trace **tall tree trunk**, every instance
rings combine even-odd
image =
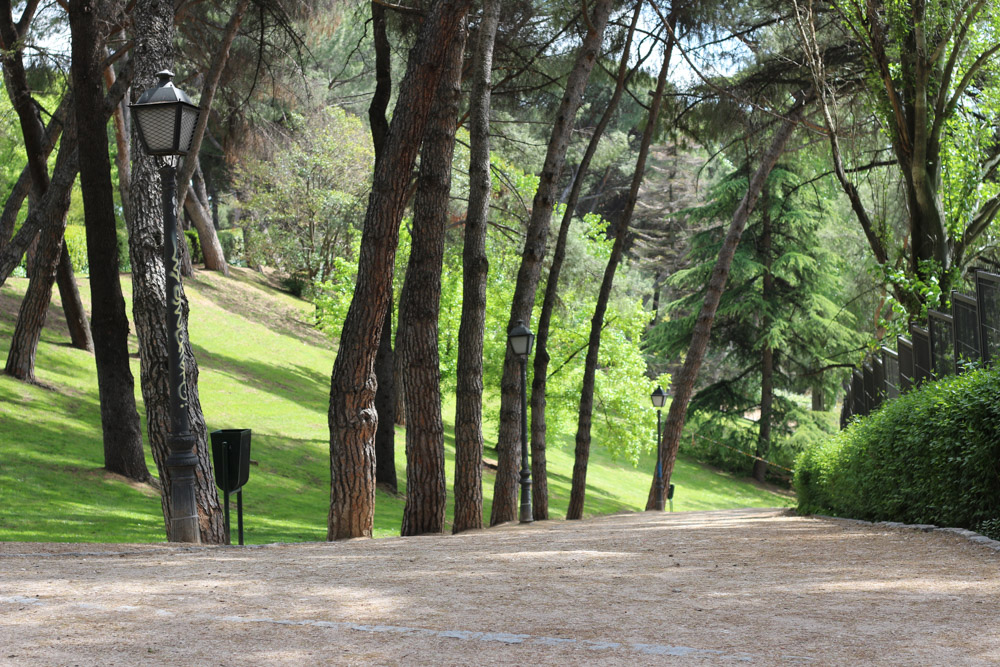
[[[30,175],[26,166],[8,195],[0,217],[0,251],[10,242],[13,235],[18,216],[25,198],[27,198],[31,183]]]
[[[36,237],[37,249],[31,265],[31,278],[26,296],[21,306],[6,365],[6,372],[19,379],[33,381],[37,348],[51,298],[52,285],[61,269],[60,289],[74,346],[89,350],[93,349],[85,314],[63,244],[63,232],[66,221],[66,207],[51,213],[57,216],[48,220],[41,234]],[[0,45],[4,50],[2,61],[6,88],[19,119],[32,183],[29,189],[40,200],[49,188],[50,181],[46,161],[52,145],[28,86],[22,57],[23,37],[32,13],[26,10],[20,26],[14,24],[9,0],[4,0],[0,5]],[[59,267],[64,254],[66,261]]]
[[[189,188],[183,204],[184,211],[189,215],[194,227],[198,234],[199,244],[206,270],[213,270],[229,276],[229,269],[208,208],[204,206],[195,193],[194,189]]]
[[[0,214],[0,251],[11,240],[18,215],[31,189],[32,184],[31,175],[31,163],[23,168],[8,197]],[[45,129],[43,141],[43,158],[47,161],[55,144],[62,132],[67,112],[71,105],[72,95],[65,94]]]
[[[583,182],[602,136],[622,97],[626,81],[633,37],[643,3],[637,2],[627,36],[616,79],[615,89],[590,139],[574,178],[560,226],[551,266],[548,275],[543,303],[537,326],[531,397],[531,454],[533,509],[533,519],[538,520],[548,520],[547,464],[546,459],[546,386],[550,356],[547,349],[552,315],[555,307],[561,269],[565,258],[568,235],[582,189]]]
[[[63,156],[62,160],[57,157],[50,185],[36,207],[29,207],[28,215],[21,227],[10,241],[0,249],[0,286],[2,286],[13,270],[19,263],[32,239],[36,237],[48,221],[57,218],[61,220],[68,205],[69,193],[75,179],[77,170],[77,154],[75,131],[72,136],[65,136],[60,143],[59,154]],[[105,96],[103,114],[108,117],[131,83],[133,72],[130,66],[108,91]],[[74,113],[67,116],[75,122]]]
[[[395,462],[395,389],[394,355],[392,347],[392,333],[393,303],[391,296],[387,306],[375,364],[375,370],[377,381],[377,387],[375,399],[375,408],[379,418],[375,438],[375,458],[376,462],[375,475],[376,484],[382,485],[385,489],[393,493],[399,492]]]
[[[500,0],[486,0],[483,7],[472,75],[472,89],[470,101],[470,128],[469,202],[464,233],[463,258],[463,300],[459,331],[456,379],[454,511],[453,533],[482,528],[483,497],[482,480],[483,438],[482,429],[483,355],[487,279],[489,266],[485,248],[486,230],[491,195],[490,156],[490,129],[489,116],[491,105],[493,51],[500,13]]]
[[[119,262],[111,170],[107,139],[107,126],[104,114],[101,67],[105,35],[100,35],[98,11],[94,0],[71,0],[69,7],[72,44],[72,69],[78,134],[81,188],[85,215],[93,320],[97,343],[95,353],[101,408],[105,469],[143,483],[152,479],[143,454],[141,426],[134,395],[134,379],[130,369],[127,342],[129,327],[118,271]]]
[[[71,345],[78,349],[93,353],[94,347],[91,326],[81,300],[80,295],[68,250],[64,239],[57,266],[56,281],[68,328],[70,333]],[[65,230],[65,221],[61,224]]]
[[[69,117],[64,132],[63,145],[57,158],[57,168],[61,167],[58,189],[51,188],[47,171],[41,166],[41,172],[45,176],[35,183],[41,183],[39,202],[28,216],[35,215],[44,222],[38,235],[38,246],[33,271],[26,294],[21,304],[5,367],[6,372],[16,378],[30,382],[35,381],[35,360],[42,330],[44,326],[60,256],[63,250],[63,234],[70,201],[70,190],[76,171],[75,122]],[[25,130],[26,147],[28,133],[33,132],[39,137],[41,128],[30,109],[24,125],[34,126],[33,131]],[[32,171],[33,180],[37,178],[40,152],[29,153],[30,162],[36,163]]]
[[[813,384],[811,392],[811,409],[814,411],[826,411],[825,402],[825,392],[821,380],[817,379]]]
[[[761,158],[761,163],[749,182],[748,191],[735,211],[709,282],[701,309],[697,317],[690,344],[683,366],[672,382],[674,392],[664,429],[662,446],[664,454],[664,484],[669,484],[675,462],[689,402],[693,393],[694,384],[708,346],[712,325],[729,273],[734,255],[747,221],[755,206],[764,184],[784,150],[813,95],[812,91],[803,99],[799,99],[782,121],[768,148]],[[650,497],[655,493],[655,478],[650,489]]]
[[[116,149],[115,161],[118,173],[119,193],[124,218],[127,226],[132,217],[131,204],[129,193],[131,184],[130,136],[127,100],[123,99],[116,105],[112,114],[115,135]],[[113,66],[109,65],[103,72],[106,87],[109,89],[116,83],[117,77]]]
[[[328,519],[328,540],[372,535],[374,504],[374,439],[378,418],[374,408],[375,385],[374,362],[380,339],[387,305],[391,295],[393,267],[408,183],[442,73],[440,64],[460,29],[472,0],[441,0],[427,14],[410,56],[386,142],[385,153],[394,159],[381,161],[376,171],[365,220],[360,253],[357,283],[340,338],[341,343],[331,376],[331,398],[328,419],[330,430],[331,498]]]
[[[375,365],[377,384],[375,403],[378,420],[375,441],[375,481],[394,493],[398,491],[394,444],[396,415],[396,394],[392,340],[393,300],[391,294],[387,305]],[[376,87],[368,112],[374,148],[376,166],[382,158],[389,126],[386,114],[391,95],[391,53],[386,27],[385,8],[377,2],[371,2],[376,63]]]
[[[407,493],[401,531],[404,536],[443,532],[447,500],[447,486],[444,461],[444,438],[441,405],[438,335],[445,229],[447,221],[458,107],[461,90],[462,63],[466,33],[462,24],[442,62],[442,73],[436,98],[430,114],[421,152],[420,173],[414,206],[413,237],[406,277],[408,304],[400,303],[400,326],[406,329],[403,349],[396,351],[404,357],[405,372],[402,379],[410,412],[406,427]]]
[[[556,192],[576,114],[590,73],[599,55],[607,22],[614,3],[609,0],[598,0],[594,3],[593,14],[587,22],[587,31],[568,77],[566,87],[556,114],[538,187],[534,198],[509,318],[508,331],[520,320],[526,323],[530,321],[548,234]],[[520,359],[507,348],[501,382],[500,426],[498,436],[498,462],[490,524],[495,525],[513,520],[517,515],[517,492],[519,479],[521,407],[520,402]]]
[[[202,111],[195,129],[190,151],[178,173],[178,201],[188,208],[189,185],[198,165],[198,156],[208,121],[215,93],[224,68],[229,57],[231,47],[251,0],[238,0],[223,33],[222,41],[216,52],[208,71],[204,73],[204,82],[199,101]],[[206,269],[220,272],[228,276],[229,270],[223,251],[210,216],[200,203],[194,202],[189,206],[200,210],[198,215],[192,214],[192,218],[197,231]]]
[[[131,141],[133,166],[130,196],[133,216],[130,222],[130,253],[133,270],[133,316],[138,336],[141,365],[141,387],[147,414],[148,437],[163,489],[162,504],[166,527],[171,525],[171,478],[165,462],[169,453],[166,442],[169,419],[167,340],[167,302],[165,267],[163,257],[164,238],[160,175],[154,159],[144,154],[134,136]],[[201,543],[222,544],[226,541],[224,520],[214,483],[207,444],[207,432],[197,389],[198,369],[187,335],[188,305],[182,288],[178,290],[181,307],[180,328],[183,362],[186,368],[187,409],[192,434],[196,440],[195,450],[198,460],[195,472],[196,495]],[[173,4],[155,0],[138,0],[133,15],[137,37],[131,61],[135,70],[134,100],[155,81],[155,73],[172,63]]]
[[[28,282],[28,289],[17,315],[17,320],[7,356],[7,363],[4,369],[7,374],[27,382],[35,382],[35,359],[52,296],[52,286],[56,278],[56,268],[59,263],[59,254],[62,250],[62,234],[63,228],[61,222],[64,218],[60,217],[44,228],[38,252],[39,257],[35,267],[35,272]],[[69,207],[69,196],[64,200],[67,210]]]
[[[661,277],[661,272],[657,271],[654,275],[653,280],[653,286],[652,309],[653,313],[649,325],[651,327],[659,321],[659,309],[662,286]]]
[[[615,227],[613,245],[602,280],[592,320],[580,399],[570,500],[566,519],[582,519],[586,489],[586,479],[591,441],[593,402],[601,337],[604,325],[604,318],[610,298],[616,272],[625,248],[629,225],[637,202],[639,190],[644,177],[646,162],[659,117],[673,43],[669,41],[665,52],[643,134],[626,204]],[[671,35],[676,22],[675,13],[671,12],[667,19],[670,23]]]
[[[64,136],[56,160],[51,182],[47,191],[39,200],[37,205],[29,208],[28,215],[21,227],[11,240],[0,252],[0,286],[4,283],[24,255],[27,248],[40,233],[50,227],[49,222],[55,220],[55,226],[61,229],[70,200],[71,189],[77,175],[77,155],[75,131],[72,136]]]
[[[209,218],[212,218],[210,213],[211,207],[208,192],[208,190],[200,160],[200,157],[196,162],[196,166],[194,174],[192,178],[192,183],[191,190],[197,194],[197,198],[203,208],[209,214]],[[215,227],[213,222],[213,228]]]
[[[774,391],[773,392],[774,349],[765,342],[761,350],[761,395],[760,418],[756,454],[759,458],[754,460],[752,476],[763,483],[767,470],[767,463],[761,460],[768,456],[770,445]],[[767,313],[767,306],[775,299],[774,280],[772,272],[772,221],[768,210],[765,191],[762,209],[762,223],[761,246],[764,263],[764,273],[762,281],[762,300],[766,307],[761,318],[761,330],[762,338],[767,341],[771,320]]]
[[[406,409],[405,394],[402,381],[393,383],[392,388],[393,415],[395,425],[402,426],[406,426]],[[393,374],[395,379],[401,377],[404,371],[402,357],[398,354],[394,353],[393,358]],[[394,349],[398,350],[402,340],[400,330],[397,328],[394,344]],[[402,295],[405,290],[405,274],[403,285],[400,291],[400,299],[402,299]],[[389,305],[393,302],[391,294]],[[387,306],[387,315],[389,315],[388,310]]]

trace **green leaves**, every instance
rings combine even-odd
[[[871,520],[887,520],[973,528],[1000,515],[1000,472],[996,463],[1000,458],[1000,369],[980,369],[927,384],[885,404],[869,417],[858,419],[837,435],[806,450],[796,463],[796,483],[800,512],[820,512]]]

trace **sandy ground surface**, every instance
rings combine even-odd
[[[784,511],[760,509],[672,514],[627,514],[582,521],[513,525],[461,535],[250,547],[181,547],[161,545],[0,544],[0,664],[82,665],[467,664],[817,664],[967,665],[1000,663],[1000,553],[954,535],[793,516]]]

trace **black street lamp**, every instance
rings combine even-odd
[[[650,395],[652,404],[657,410],[657,434],[655,484],[655,509],[658,511],[664,511],[664,488],[661,433],[661,414],[662,408],[665,404],[667,395],[659,385]]]
[[[183,91],[176,88],[171,81],[173,72],[162,71],[157,74],[159,84],[147,90],[130,107],[144,151],[157,159],[161,178],[164,227],[164,260],[166,276],[166,302],[168,330],[169,402],[169,426],[166,440],[169,454],[165,463],[171,480],[171,516],[170,537],[172,541],[200,543],[195,483],[195,470],[198,460],[195,450],[196,438],[191,432],[188,416],[188,394],[181,347],[180,319],[182,311],[180,270],[176,210],[176,170],[179,157],[186,155],[190,149],[200,110]]]
[[[508,345],[511,351],[519,357],[521,365],[521,459],[520,482],[521,492],[520,515],[520,524],[533,522],[531,491],[532,483],[528,456],[527,423],[526,377],[527,359],[532,350],[534,335],[524,324],[523,320],[518,320],[517,324],[508,332]]]

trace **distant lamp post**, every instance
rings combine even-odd
[[[508,332],[508,345],[511,351],[519,357],[521,366],[521,459],[520,482],[521,492],[520,515],[520,524],[533,522],[531,490],[532,483],[528,457],[527,422],[526,373],[528,357],[532,350],[534,335],[524,324],[523,320],[518,320],[517,324]]]
[[[662,387],[658,386],[650,395],[651,403],[657,410],[657,429],[656,452],[655,489],[655,509],[658,511],[664,511],[664,486],[662,452],[661,431],[661,412],[666,400],[667,396]]]
[[[170,476],[171,492],[171,541],[200,543],[195,484],[195,470],[198,460],[195,452],[196,438],[191,432],[188,416],[188,395],[181,345],[180,319],[182,311],[180,270],[175,199],[177,163],[190,149],[200,110],[184,92],[174,87],[170,70],[157,73],[158,85],[147,90],[130,107],[144,152],[157,158],[161,179],[164,228],[164,260],[166,275],[166,304],[168,327],[169,401],[169,427],[167,435],[168,457],[165,463]]]

